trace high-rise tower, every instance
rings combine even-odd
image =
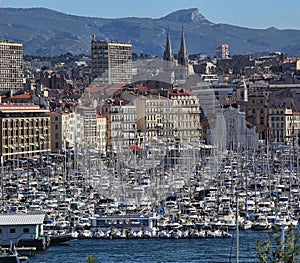
[[[105,84],[122,83],[128,84],[132,82],[132,44],[128,43],[123,43],[104,41],[97,41],[94,36],[91,43],[92,63],[92,78],[93,80],[97,79]]]
[[[0,40],[0,62],[1,60],[0,67],[0,92],[11,92],[12,94],[19,90],[23,88],[23,45],[20,43],[11,42],[6,40]]]

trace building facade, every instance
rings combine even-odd
[[[248,96],[248,98],[246,113],[247,120],[252,124],[256,126],[257,131],[259,135],[259,139],[261,140],[265,140],[267,136],[267,132],[268,112],[268,103],[267,96],[263,95],[258,95],[252,94]]]
[[[50,111],[43,109],[36,105],[32,104],[7,104],[2,103],[0,106],[0,128],[1,138],[0,142],[1,156],[1,164],[10,159],[27,158],[41,155],[50,152],[50,142],[51,138],[50,123],[50,117],[46,114]]]
[[[99,153],[105,153],[106,151],[107,146],[106,141],[106,136],[107,132],[106,127],[107,126],[106,117],[101,115],[97,115],[97,128],[98,140],[96,144],[97,145],[97,149],[101,152]]]
[[[132,82],[132,44],[128,43],[123,43],[104,41],[97,41],[94,37],[91,43],[92,67],[92,79],[104,84],[124,83],[126,84]]]
[[[14,93],[18,90],[23,89],[23,45],[20,43],[11,42],[3,40],[0,40],[0,92],[4,93],[5,92],[9,92]]]
[[[168,91],[162,96],[155,98],[148,97],[146,98],[139,98],[136,103],[137,107],[138,120],[137,124],[139,130],[143,132],[146,142],[149,142],[154,137],[168,141],[168,142],[181,141],[188,139],[189,141],[200,140],[201,136],[200,113],[200,105],[196,95],[190,93],[183,89],[174,89]]]
[[[238,108],[235,108],[230,106],[230,107],[223,109],[223,113],[225,121],[226,127],[225,139],[226,141],[226,148],[229,150],[233,150],[237,151],[244,150],[249,150],[253,151],[258,149],[259,141],[259,136],[254,127],[255,126],[249,126],[246,121],[245,112],[240,112]]]
[[[219,59],[228,59],[229,57],[229,45],[227,44],[220,44],[222,45],[218,45],[216,48],[216,57]]]
[[[78,106],[76,110],[76,113],[80,115],[80,126],[79,126],[75,129],[76,131],[81,133],[80,140],[79,144],[84,146],[86,148],[94,148],[95,150],[98,141],[97,128],[97,114],[95,109],[93,108],[88,107]],[[74,138],[74,144],[80,138]]]
[[[108,150],[117,151],[121,151],[125,147],[129,147],[137,144],[137,110],[135,104],[122,104],[122,100],[117,103],[112,103],[114,102],[107,103],[103,106],[102,111],[103,115],[107,118],[107,146]]]
[[[293,112],[293,110],[289,108],[283,107],[275,107],[269,109],[268,121],[269,123],[269,139],[268,137],[270,143],[295,143],[299,139],[300,123],[300,112]]]
[[[62,134],[62,114],[61,114],[58,112],[52,112],[48,115],[50,116],[51,124],[51,152],[56,153],[62,151],[62,139],[63,141]]]
[[[19,213],[21,214],[0,214],[0,246],[9,246],[13,245],[16,246],[20,241],[27,240],[36,240],[41,237],[42,234],[44,234],[43,226],[43,222],[45,218],[45,214],[41,213],[37,214],[32,213],[30,214]]]

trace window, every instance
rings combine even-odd
[[[10,233],[16,233],[16,229],[15,228],[11,228],[10,231]]]
[[[23,233],[29,233],[29,228],[23,228]]]

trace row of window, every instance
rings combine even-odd
[[[10,234],[15,234],[16,232],[16,228],[10,228],[9,231]],[[29,233],[29,228],[23,228],[23,233]],[[0,227],[0,234],[2,234],[2,230]]]

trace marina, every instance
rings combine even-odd
[[[281,145],[270,159],[268,155],[269,150],[263,147],[258,152],[242,152],[226,151],[217,157],[213,156],[213,148],[203,151],[203,145],[182,145],[178,143],[164,150],[160,150],[157,159],[153,154],[159,150],[153,148],[152,154],[144,154],[134,161],[136,165],[131,168],[120,161],[111,162],[111,158],[98,156],[93,152],[75,160],[75,155],[71,153],[55,157],[45,156],[31,166],[8,167],[6,172],[3,168],[2,187],[2,213],[0,217],[3,238],[5,217],[22,217],[22,222],[37,221],[38,237],[31,239],[26,238],[25,226],[20,226],[24,233],[17,236],[16,247],[30,247],[35,246],[38,251],[31,259],[54,249],[61,249],[60,245],[65,244],[66,248],[73,245],[100,242],[124,242],[134,242],[135,238],[146,242],[175,242],[165,240],[180,240],[187,244],[195,242],[205,243],[209,240],[225,240],[216,242],[233,246],[237,239],[237,227],[243,238],[252,237],[250,246],[255,249],[255,241],[261,232],[265,234],[275,226],[285,229],[290,225],[298,227],[299,211],[299,191],[298,170],[295,153],[289,146]],[[11,231],[7,237],[7,242],[13,242]],[[120,160],[124,153],[120,154],[115,160]],[[39,166],[45,167],[46,173]],[[2,238],[2,246],[6,240]],[[150,165],[150,160],[156,167]]]

